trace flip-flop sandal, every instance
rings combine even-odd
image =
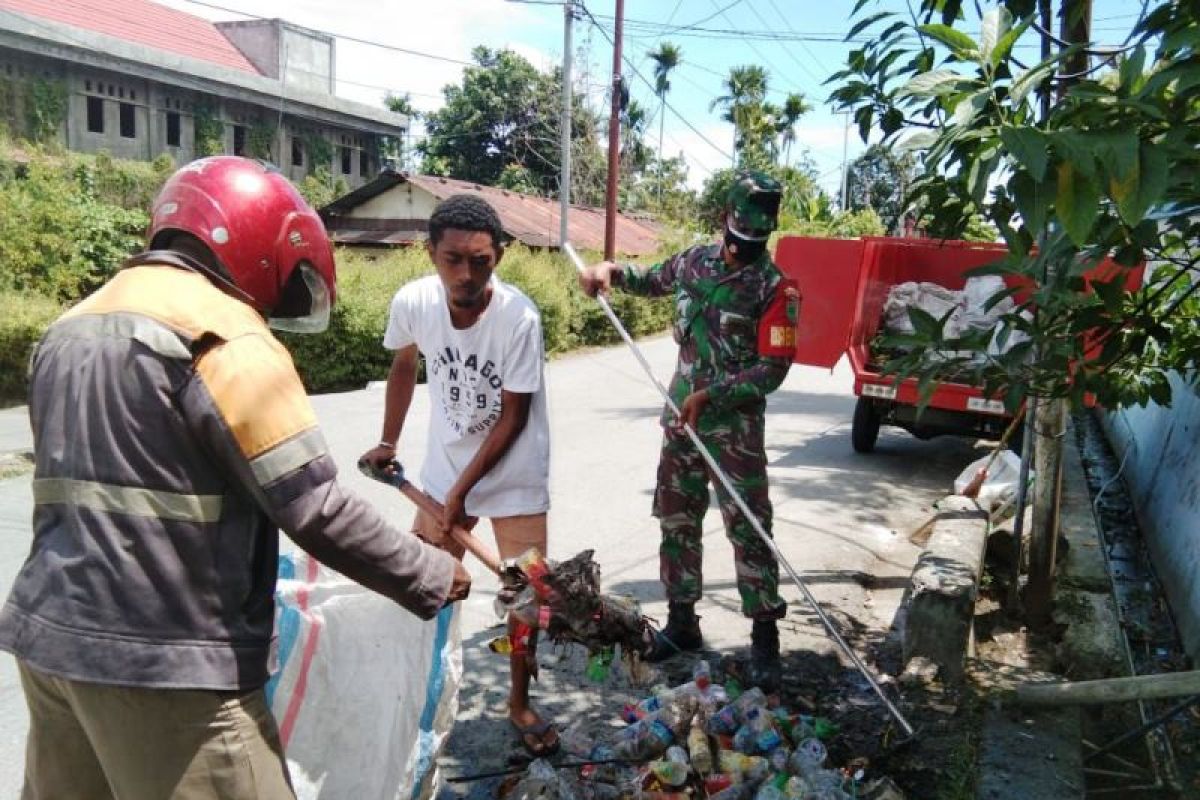
[[[532,758],[543,758],[551,756],[558,752],[561,744],[556,727],[553,722],[545,720],[525,726],[519,725],[510,718],[509,723],[517,733],[522,746]],[[545,734],[554,729],[556,735],[554,741],[551,745],[546,745],[544,741]],[[534,737],[538,744],[532,745],[529,737]]]

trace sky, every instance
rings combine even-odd
[[[734,65],[759,64],[769,72],[770,99],[779,103],[790,92],[801,92],[814,109],[799,122],[793,157],[806,153],[813,160],[821,186],[838,195],[845,156],[852,160],[865,149],[855,129],[847,129],[845,116],[834,112],[826,103],[830,88],[823,80],[843,66],[851,45],[841,41],[851,24],[852,0],[626,0],[625,56],[645,79],[654,80],[648,52],[665,39],[682,47],[682,64],[671,76],[663,149],[668,156],[683,154],[689,167],[688,183],[698,189],[711,172],[729,165],[734,130],[708,105],[722,93],[722,79]],[[460,82],[463,65],[476,45],[515,50],[543,70],[562,63],[564,14],[555,0],[238,0],[156,0],[161,3],[214,21],[273,16],[340,36],[336,46],[337,95],[377,106],[387,92],[410,94],[416,109],[432,112],[442,105],[441,87]],[[575,83],[588,92],[589,102],[606,117],[612,46],[600,28],[611,31],[615,0],[587,0],[584,4],[601,27],[586,17],[574,23]],[[1142,5],[1134,0],[1094,0],[1094,33],[1100,42],[1121,42]],[[657,148],[659,104],[647,82],[628,74],[632,95],[655,114],[648,143]],[[903,0],[875,0],[881,10],[904,10]],[[736,32],[769,33],[786,40],[750,39]],[[372,46],[353,38],[421,52],[425,56]]]

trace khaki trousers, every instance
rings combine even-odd
[[[17,662],[30,713],[23,800],[294,800],[281,744],[262,689],[245,692],[131,688],[80,682],[47,675]]]

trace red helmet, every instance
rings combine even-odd
[[[151,247],[161,247],[171,232],[185,232],[198,238],[211,250],[237,288],[249,296],[274,327],[302,331],[324,330],[335,295],[336,277],[332,246],[320,218],[286,178],[267,164],[239,157],[219,156],[194,161],[178,170],[166,183],[153,203],[148,238]]]

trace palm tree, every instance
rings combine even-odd
[[[663,156],[663,146],[665,119],[665,97],[670,88],[669,75],[682,61],[682,51],[680,47],[672,43],[663,41],[658,49],[648,52],[649,57],[654,61],[655,92],[660,101],[660,132],[658,154],[661,163]],[[662,175],[660,174],[658,192],[660,204],[662,195]]]
[[[648,120],[646,109],[635,99],[630,99],[622,110],[622,138],[621,155],[627,171],[627,175],[631,176],[644,168],[649,160],[650,154],[642,141]]]
[[[737,150],[742,149],[745,144],[743,140],[748,122],[755,112],[761,112],[767,92],[768,77],[764,68],[757,65],[732,67],[724,84],[725,94],[714,99],[710,104],[710,110],[724,108],[725,112],[722,118],[734,124],[735,134],[735,161]]]
[[[806,101],[802,93],[788,93],[782,108],[778,110],[777,121],[777,129],[781,138],[784,164],[789,160],[790,148],[796,139],[795,126],[801,117],[811,111],[811,107]]]

